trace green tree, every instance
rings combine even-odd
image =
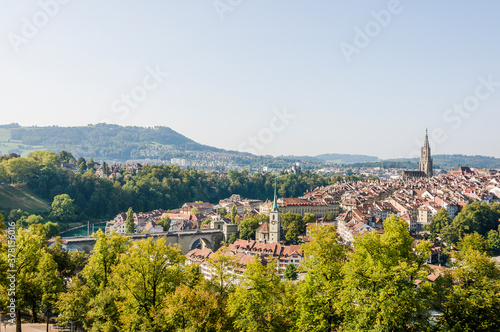
[[[33,151],[28,154],[27,158],[32,159],[43,165],[47,165],[58,166],[60,165],[61,161],[59,157],[55,152],[43,151]]]
[[[224,299],[233,291],[235,286],[237,283],[237,276],[233,273],[228,273],[228,271],[233,271],[237,268],[238,260],[237,256],[225,255],[228,247],[223,246],[215,253],[211,255],[207,262],[207,266],[212,272],[212,277],[209,282],[209,284],[215,293],[219,298]]]
[[[46,331],[49,331],[50,316],[55,307],[59,294],[61,294],[63,290],[63,281],[60,277],[57,270],[57,264],[51,255],[47,253],[41,257],[39,265],[39,273],[36,274],[35,279],[36,286],[39,290],[41,295],[39,304],[44,310],[46,318]]]
[[[297,271],[297,270],[294,264],[288,264],[285,269],[284,274],[284,278],[287,280],[292,281],[296,280],[298,276]]]
[[[498,231],[496,230],[491,230],[488,232],[487,239],[489,246],[493,252],[497,253],[500,252],[500,225]]]
[[[167,246],[163,237],[155,241],[151,239],[134,242],[126,254],[122,254],[113,275],[113,282],[120,295],[117,304],[120,314],[120,324],[123,330],[130,331],[136,330],[145,331],[163,331],[158,326],[158,322],[164,321],[162,312],[166,297],[174,292],[183,281],[183,274],[181,266],[185,259],[179,248]]]
[[[91,158],[93,157],[90,157],[87,163],[87,168],[90,170],[95,170],[95,163],[93,159]]]
[[[442,286],[444,295],[439,309],[442,313],[438,328],[445,331],[496,331],[500,329],[500,287],[500,271],[486,254],[476,249],[472,246],[459,243],[460,251],[453,253],[454,259],[453,267],[446,275],[445,282]]]
[[[229,295],[228,306],[228,311],[229,315],[234,321],[234,327],[239,331],[285,331],[291,329],[294,321],[293,312],[293,303],[290,295],[293,286],[282,283],[276,269],[276,261],[271,259],[266,266],[262,265],[257,256],[248,264],[241,283],[234,292]]]
[[[227,214],[227,210],[224,208],[222,208],[218,211],[219,215],[224,216]]]
[[[4,183],[12,182],[11,181],[12,177],[11,175],[7,169],[6,164],[0,162],[0,181]]]
[[[451,224],[451,217],[446,209],[442,208],[436,214],[431,217],[431,222],[430,224],[426,226],[426,230],[429,231],[432,237],[435,238],[440,235],[441,231],[447,226]]]
[[[28,217],[29,215],[28,213],[20,209],[12,209],[9,213],[9,215],[7,219],[10,222],[16,222],[23,217]]]
[[[296,223],[292,223],[288,225],[285,235],[285,239],[286,239],[288,243],[294,243],[298,242],[299,238],[299,232],[298,227]]]
[[[134,234],[135,232],[135,225],[133,217],[134,211],[133,213],[132,207],[130,207],[127,212],[126,222],[125,227],[125,233],[128,234]]]
[[[326,219],[326,220],[330,221],[335,219],[335,214],[331,211],[327,214]]]
[[[49,217],[54,220],[58,222],[70,222],[76,219],[75,213],[74,200],[67,194],[62,194],[54,197],[51,207],[51,211]]]
[[[290,243],[298,241],[298,236],[305,234],[306,229],[306,225],[302,216],[302,215],[289,212],[281,215],[281,220],[283,228],[285,232],[285,236],[286,240]],[[315,219],[313,214],[307,214],[307,220]]]
[[[238,215],[236,205],[233,204],[231,211],[231,223],[236,223],[236,216]]]
[[[169,331],[231,331],[232,328],[225,312],[225,302],[220,302],[219,298],[213,292],[199,284],[192,287],[182,285],[177,288],[175,293],[165,299],[165,307],[162,312],[166,321],[162,330]]]
[[[111,174],[111,170],[110,172],[109,167],[107,163],[103,161],[102,165],[102,169],[103,173],[105,176],[109,176]]]
[[[430,283],[422,282],[417,289],[413,282],[417,279],[423,279],[427,274],[424,265],[425,261],[430,255],[430,243],[423,241],[416,248],[412,245],[414,240],[409,234],[407,222],[393,216],[384,221],[384,234],[379,235],[374,231],[357,237],[354,243],[354,251],[342,269],[344,275],[344,283],[342,293],[345,318],[342,328],[347,331],[364,331],[368,330],[381,331],[390,331],[399,330],[403,327],[412,326],[416,331],[425,330],[428,326],[429,311],[431,303],[430,292]]]
[[[76,162],[76,164],[79,168],[82,163],[84,165],[82,166],[84,169],[85,171],[87,168],[87,164],[86,160],[82,157],[79,157]]]
[[[7,174],[9,175],[12,181],[23,182],[27,181],[35,175],[37,166],[37,162],[34,160],[26,158],[14,158],[7,161],[3,163],[5,166]]]
[[[295,224],[300,235],[305,233],[305,224],[302,215],[294,213],[288,212],[281,215],[281,222],[283,227],[285,231],[286,232],[291,224]]]
[[[26,222],[28,225],[39,224],[43,224],[45,220],[44,219],[42,216],[38,215],[30,215],[26,218]]]
[[[80,162],[82,163],[78,164],[78,170],[80,174],[86,173],[85,172],[87,169],[87,164],[86,166],[85,162]]]
[[[261,215],[259,216],[249,215],[248,217],[242,220],[239,224],[239,226],[240,238],[249,240],[250,239],[254,239],[255,241],[255,231],[259,226],[259,224],[263,222],[267,219]]]
[[[230,235],[227,243],[230,244],[234,243],[239,237],[239,232],[235,232],[237,233],[233,233]]]
[[[44,226],[46,233],[47,238],[51,238],[56,236],[59,235],[59,225],[56,223],[49,221],[48,222],[44,224]]]
[[[73,278],[73,282],[70,283],[66,293],[62,294],[56,305],[60,314],[58,321],[64,324],[71,321],[80,323],[86,330],[112,332],[117,330],[119,325],[119,312],[116,305],[119,295],[111,283],[112,277],[112,272],[116,267],[118,263],[120,255],[126,252],[129,248],[129,239],[123,236],[116,234],[107,237],[100,229],[93,235],[96,239],[96,243],[87,264],[80,273],[79,277]]]
[[[308,224],[309,223],[314,223],[316,222],[316,218],[314,214],[309,213],[305,213],[303,217],[302,223],[303,221],[304,226]]]
[[[446,226],[441,229],[440,235],[442,239],[446,244],[448,247],[452,245],[457,243],[459,240],[459,233],[457,229],[455,228],[453,224],[449,224],[451,225]]]
[[[71,160],[75,158],[74,157],[70,152],[63,150],[59,152],[58,156],[60,161],[66,163],[70,163]]]
[[[171,224],[171,220],[169,216],[168,215],[164,217],[158,222],[158,226],[159,225],[163,227],[163,231],[167,232],[170,228]]]
[[[87,255],[80,251],[69,251],[65,249],[64,250],[62,238],[58,236],[53,239],[54,240],[53,244],[48,249],[48,251],[52,256],[57,265],[58,274],[60,278],[64,281],[64,288],[66,289],[74,276],[84,268],[87,262]]]
[[[193,207],[190,211],[190,213],[195,215],[200,213],[199,209],[195,207]]]
[[[340,295],[341,293],[344,273],[341,270],[347,259],[347,247],[341,244],[334,226],[329,225],[327,226],[315,226],[310,231],[311,242],[302,245],[305,255],[301,265],[307,272],[305,280],[298,284],[296,303],[296,309],[298,316],[296,323],[298,329],[305,331],[337,331],[343,322],[343,312],[340,305],[341,301]]]
[[[50,307],[52,295],[56,296],[60,289],[61,281],[57,276],[56,266],[51,255],[47,251],[45,236],[46,236],[42,225],[32,225],[26,230],[22,228],[18,231],[16,239],[16,246],[14,254],[15,261],[8,259],[4,256],[4,261],[13,263],[9,268],[16,271],[15,275],[16,331],[21,331],[21,311],[28,308],[31,309],[32,317],[32,322],[38,322],[38,313],[41,306]],[[7,256],[7,250],[2,254]],[[2,280],[5,284],[8,280]]]
[[[460,238],[463,238],[465,234],[476,232],[484,236],[492,229],[497,229],[499,225],[499,220],[500,216],[495,209],[492,209],[486,202],[480,203],[477,201],[466,205],[461,212],[457,215],[453,221],[453,225],[458,232]]]
[[[490,250],[489,245],[485,238],[476,232],[473,232],[475,233],[465,235],[463,239],[458,243],[458,248],[461,252],[465,252],[470,248],[479,252],[486,255],[490,255]]]

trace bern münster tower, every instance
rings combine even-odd
[[[419,166],[419,171],[424,172],[427,178],[428,177],[432,177],[433,175],[433,162],[431,156],[431,151],[428,138],[428,133],[426,129],[426,134],[424,144],[421,149],[421,154]]]

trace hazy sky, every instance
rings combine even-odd
[[[198,142],[222,148],[274,155],[315,155],[325,153],[369,154],[385,158],[414,156],[424,139],[425,127],[429,128],[433,153],[477,154],[500,157],[500,1],[387,1],[223,0],[215,1],[157,0],[141,1],[119,0],[60,0],[22,1],[0,0],[0,94],[1,123],[17,122],[23,125],[83,125],[102,122],[143,126],[167,126]]]

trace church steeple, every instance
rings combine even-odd
[[[419,170],[425,173],[427,177],[432,177],[433,175],[433,162],[431,156],[431,151],[428,136],[428,131],[426,128],[426,133],[425,137],[424,144],[421,149],[421,156],[419,166]]]
[[[430,150],[428,138],[428,130],[426,127],[426,133],[424,143],[424,147],[425,149],[429,149]]]
[[[276,189],[276,181],[275,179],[274,194],[274,198],[272,207],[271,211],[273,212],[277,212],[278,210],[277,200]]]
[[[269,222],[270,220],[269,229],[269,242],[272,243],[276,242],[280,242],[281,238],[281,228],[280,213],[278,209],[276,190],[276,179],[275,182],[274,198],[271,210],[269,214]]]

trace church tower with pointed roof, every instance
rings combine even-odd
[[[280,242],[281,240],[281,226],[280,215],[277,202],[276,189],[276,182],[275,185],[274,199],[271,210],[269,213],[269,242],[271,243],[276,242]]]
[[[421,156],[419,166],[419,171],[424,172],[427,178],[428,177],[432,177],[433,175],[433,162],[431,156],[431,151],[428,138],[428,132],[426,128],[426,134],[424,144],[421,149]]]

